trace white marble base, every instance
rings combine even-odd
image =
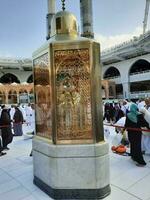
[[[57,189],[64,189],[62,190],[69,189],[81,190],[88,189],[97,189],[104,188],[109,185],[110,181],[109,164],[109,156],[108,154],[109,150],[107,142],[102,142],[97,144],[77,145],[55,145],[51,144],[47,141],[41,140],[36,136],[33,140],[33,157],[34,173],[34,177],[38,178],[44,183],[52,188]]]

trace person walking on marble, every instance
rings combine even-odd
[[[149,125],[144,118],[142,113],[138,112],[138,108],[136,104],[134,103],[132,103],[130,107],[130,111],[126,116],[125,127],[123,131],[122,132],[126,129],[127,129],[129,142],[130,142],[130,152],[132,160],[135,161],[137,166],[145,166],[146,164],[143,157],[141,147],[141,142],[142,132],[139,130],[136,129],[141,129],[143,126],[148,128],[149,130]],[[133,130],[134,127],[135,130]],[[131,127],[132,129],[130,129]]]
[[[3,106],[3,108],[0,119],[1,133],[2,141],[3,145],[3,149],[5,150],[9,150],[9,147],[8,149],[7,145],[12,142],[13,138],[13,136],[11,126],[11,120],[7,107]]]
[[[150,132],[146,131],[142,131],[142,144],[141,142],[142,148],[142,152],[150,155]],[[150,127],[150,111],[149,111],[144,107],[140,109],[140,112],[143,113],[145,119],[148,123]],[[143,128],[145,129],[144,125]]]
[[[22,136],[23,134],[22,126],[24,119],[23,120],[23,115],[19,108],[16,106],[15,109],[14,118],[13,116],[13,121],[14,135],[17,136]]]
[[[6,152],[3,152],[3,149],[1,136],[1,131],[0,133],[0,156],[6,155]]]

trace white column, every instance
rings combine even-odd
[[[48,0],[47,2],[48,10],[48,14],[55,13],[55,1],[57,0]]]
[[[51,36],[51,21],[53,17],[55,14],[55,6],[56,0],[47,0],[48,11],[47,18],[47,35],[46,39],[48,40]]]
[[[92,5],[92,0],[80,0],[80,8],[81,24],[81,32],[82,30],[81,36],[89,38],[94,38],[93,27],[93,20]]]
[[[130,99],[130,83],[128,82],[124,82],[123,84],[122,82],[123,88],[123,95],[124,99]]]

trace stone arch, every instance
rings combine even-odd
[[[33,83],[33,75],[31,74],[27,79],[27,83]]]
[[[103,76],[104,79],[107,79],[119,77],[121,76],[120,73],[120,72],[116,67],[112,66],[108,68],[105,72]]]
[[[17,92],[14,90],[10,90],[8,94],[8,104],[16,104],[17,102]]]
[[[3,75],[0,79],[0,83],[9,84],[16,82],[14,83],[20,83],[20,81],[17,76],[11,73],[7,73]]]
[[[142,73],[148,71],[150,71],[150,64],[147,60],[143,59],[140,59],[138,60],[132,64],[129,70],[129,75],[135,74],[138,73]]]
[[[19,94],[24,94],[28,93],[26,89],[20,89],[19,92]]]

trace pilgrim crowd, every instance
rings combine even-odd
[[[109,130],[106,126],[111,126],[115,127],[116,136],[121,138],[115,145],[114,143],[112,148],[113,152],[120,148],[120,153],[125,152],[126,150],[126,145],[130,151],[128,154],[131,158],[136,164],[138,166],[145,166],[146,164],[143,154],[150,154],[150,98],[145,98],[147,99],[143,99],[136,101],[138,102],[133,102],[125,100],[121,100],[117,102],[105,102],[103,105],[103,120],[105,128],[104,127],[104,132],[105,140],[109,135]],[[33,103],[28,105],[21,105],[15,106],[13,105],[9,107],[4,105],[0,106],[0,156],[6,155],[6,150],[10,150],[8,146],[12,141],[14,136],[22,136],[23,134],[22,126],[24,122],[29,129],[34,134],[35,130],[35,112]]]
[[[6,155],[6,153],[5,151],[9,150],[9,149],[8,145],[13,141],[13,137],[16,136],[21,136],[23,135],[23,131],[22,126],[24,122],[30,131],[31,130],[32,130],[32,134],[34,134],[35,128],[35,117],[34,106],[33,104],[30,104],[26,105],[13,105],[9,106],[3,105],[0,106],[0,146],[0,156]]]
[[[149,154],[150,156],[150,98],[145,98],[147,99],[142,99],[135,102],[124,100],[116,102],[111,102],[113,103],[106,102],[103,107],[103,111],[104,115],[103,116],[104,124],[106,125],[115,127],[116,135],[115,139],[118,138],[120,139],[114,140],[116,142],[114,146],[113,139],[112,141],[112,151],[120,154],[125,153],[127,148],[125,147],[128,147],[130,151],[127,155],[130,156],[137,166],[141,166],[141,167],[146,165],[146,163],[144,159],[144,154]],[[104,134],[108,138],[109,131],[107,126],[104,130]]]

